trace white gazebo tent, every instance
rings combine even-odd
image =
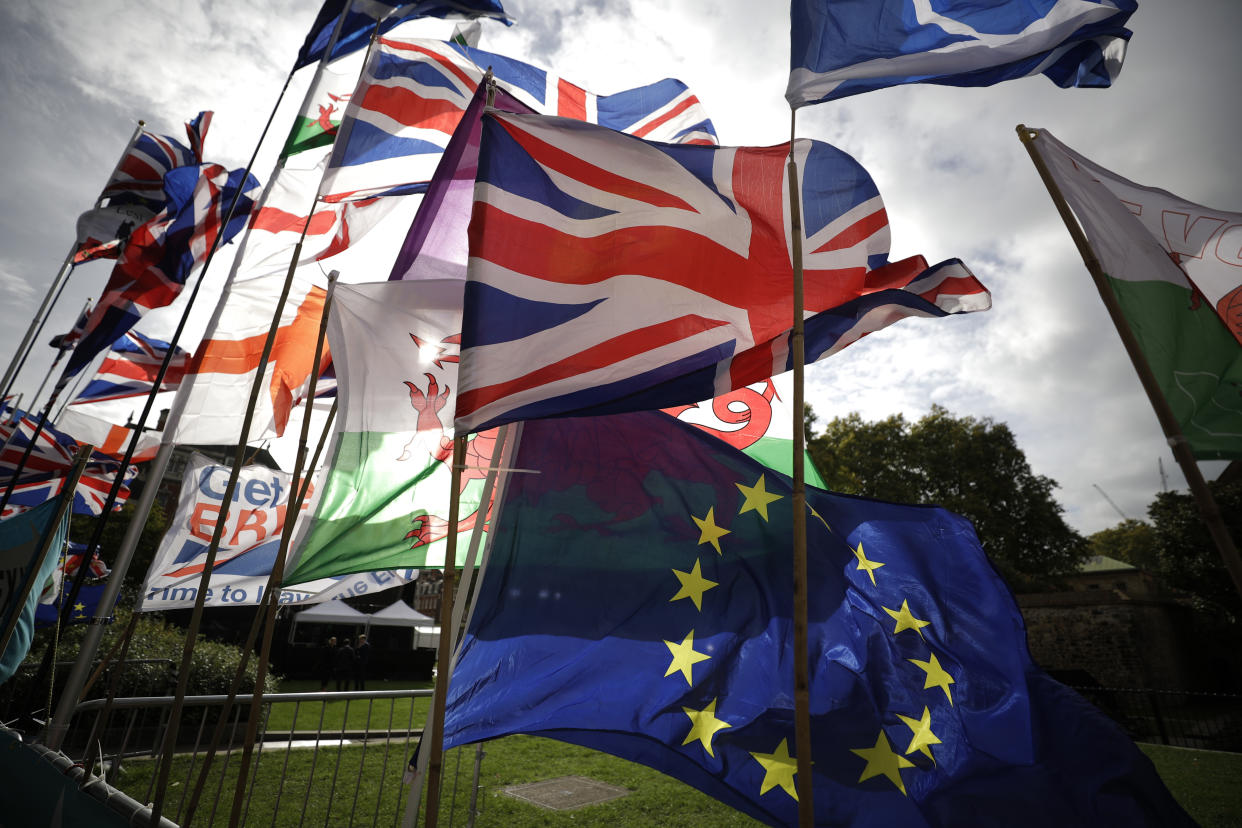
[[[299,623],[307,623],[331,625],[339,625],[355,627],[362,626],[366,630],[372,621],[372,616],[357,610],[339,600],[330,600],[312,606],[295,614],[290,633],[290,642],[296,641],[296,634]]]
[[[426,647],[435,648],[438,639],[439,631],[433,619],[417,611],[399,598],[392,604],[374,613],[369,616],[371,626],[394,626],[410,628],[414,631],[413,648]]]

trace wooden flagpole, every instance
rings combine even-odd
[[[42,329],[52,306],[56,303],[65,284],[74,267],[73,259],[77,251],[77,235],[61,267],[51,283],[43,301],[0,382],[0,398],[7,396],[39,333]],[[142,132],[145,122],[139,119],[133,133],[94,203],[92,208],[98,208],[104,199],[104,191]]]
[[[431,728],[430,734],[427,782],[427,828],[437,828],[440,801],[443,752],[443,729],[451,652],[453,641],[452,623],[454,599],[455,564],[460,506],[460,479],[464,464],[468,436],[462,435],[454,438],[453,448],[450,503],[440,613],[441,630],[437,653],[437,670],[432,709],[424,730]]]
[[[795,161],[796,109],[791,111],[791,131],[788,176],[792,245],[793,285],[793,325],[789,346],[793,359],[793,491],[792,495],[793,527],[793,578],[795,683],[794,687],[798,808],[800,828],[814,828],[813,781],[811,776],[812,756],[809,703],[808,626],[806,519],[804,404],[804,360],[803,233],[797,165]]]
[[[1194,457],[1189,444],[1121,308],[1095,253],[1051,173],[1037,145],[1038,133],[1020,124],[1016,129],[1073,240],[1115,326],[1173,453],[1186,478],[1201,515],[1238,593],[1242,596],[1242,559]]]
[[[38,573],[49,551],[58,525],[62,522],[74,499],[76,487],[94,449],[92,445],[86,444],[79,447],[71,470],[65,482],[55,516],[40,541],[40,545],[17,598],[8,615],[3,634],[0,638],[0,654],[5,651],[21,617],[23,607],[34,589]],[[84,560],[82,567],[88,566]]]

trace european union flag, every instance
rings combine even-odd
[[[710,436],[657,412],[525,423],[514,466],[539,473],[511,475],[495,531],[490,560],[449,690],[445,745],[454,746],[516,733],[547,736],[598,749],[659,769],[771,825],[796,825],[790,480]],[[812,756],[817,824],[880,826],[963,825],[1191,825],[1141,753],[1116,726],[1032,664],[1019,611],[965,519],[938,508],[896,505],[808,489],[808,530]]]

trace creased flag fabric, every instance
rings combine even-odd
[[[73,404],[97,402],[149,394],[154,386],[154,381],[169,349],[169,343],[143,335],[135,330],[130,330],[114,343],[92,379],[77,395]],[[160,386],[160,391],[170,391],[178,387],[187,367],[190,354],[177,347]]]
[[[35,615],[42,586],[51,576],[59,560],[58,555],[67,538],[69,525],[69,512],[56,524],[57,501],[52,500],[0,524],[0,630],[6,629],[14,614],[19,619],[11,637],[0,658],[0,682],[8,681],[28,653],[33,636]],[[46,558],[36,570],[35,559],[42,547],[47,533],[53,534]],[[26,601],[18,607],[18,599],[25,584],[32,580],[36,583]]]
[[[424,191],[440,157],[489,66],[498,86],[535,112],[589,121],[655,141],[716,144],[715,131],[698,100],[680,80],[668,79],[610,95],[595,95],[540,68],[513,59],[447,41],[382,39],[373,52],[343,119],[324,182],[324,195],[329,201],[368,196]]]
[[[239,470],[236,500],[230,507],[204,600],[206,607],[257,606],[261,601],[275,561],[288,515],[292,474],[252,464]],[[232,468],[213,463],[206,457],[195,453],[186,467],[176,511],[148,570],[136,608],[141,612],[193,607],[210,544],[219,518],[223,496]],[[310,604],[397,587],[418,577],[416,568],[397,571],[376,571],[353,577],[325,578],[280,591],[279,604]],[[301,509],[311,510],[318,493],[313,489]]]
[[[921,0],[791,0],[791,69],[786,96],[792,108],[902,84],[929,83],[957,86],[989,86],[999,82],[1042,73],[1061,87],[1108,87],[1119,73],[1131,31],[1123,26],[1137,7],[1137,0],[1043,0],[1019,3],[1008,0],[948,0],[934,4]]]
[[[1125,315],[1195,456],[1200,459],[1242,459],[1242,275],[1242,215],[1196,205],[1162,190],[1139,186],[1091,162],[1044,130],[1037,130],[1036,146],[1086,234]]]
[[[89,300],[87,305],[71,329],[67,332],[53,337],[49,342],[49,346],[60,351],[68,350],[76,346],[84,332],[91,313],[91,306]]]
[[[175,168],[202,164],[202,147],[212,116],[212,112],[204,111],[185,124],[189,147],[172,137],[142,130],[121,160],[100,195],[97,206],[83,213],[77,221],[78,244],[73,257],[74,264],[104,258],[117,259],[125,242],[134,229],[151,219],[165,207],[166,199],[163,187],[163,175]]]
[[[798,825],[794,688],[791,481],[716,440],[655,411],[634,414],[524,423],[514,464],[533,473],[512,475],[500,506],[487,569],[449,686],[445,727],[445,747],[521,733],[557,738],[652,766],[772,826]],[[1150,762],[1117,726],[1031,662],[1020,611],[983,551],[969,521],[939,508],[891,504],[807,489],[808,650],[815,824],[863,826],[1049,825],[1166,826],[1193,824],[1167,792]]]
[[[335,139],[347,104],[356,86],[362,67],[364,53],[358,52],[323,66],[317,77],[314,89],[308,92],[303,111],[297,117],[281,152],[282,157],[288,157],[321,147],[329,147]]]
[[[255,440],[282,435],[292,406],[303,397],[313,370],[313,356],[326,289],[327,260],[346,249],[385,218],[398,205],[399,199],[373,199],[341,204],[316,204],[308,217],[326,158],[321,157],[318,164],[303,169],[292,164],[283,167],[254,211],[222,295],[182,383],[169,420],[177,443],[235,445],[273,313],[304,225],[307,230],[270,360],[263,368],[265,393],[260,395],[249,439]],[[316,150],[295,156],[299,161]]]
[[[413,280],[337,286],[328,332],[338,379],[338,417],[319,504],[311,519],[301,527],[284,584],[377,569],[443,566],[448,524],[453,399],[455,392],[463,282],[459,280]],[[488,509],[481,504],[483,484],[497,439],[494,431],[472,437],[462,481],[460,533],[463,544]]]
[[[469,256],[456,426],[462,432],[522,419],[661,408],[704,400],[788,370],[793,282],[786,174],[789,147],[727,148],[659,144],[566,118],[490,113],[485,115],[469,237]],[[805,238],[803,254],[808,361],[821,358],[906,315],[940,316],[990,307],[987,290],[956,259],[929,269],[920,257],[889,264],[889,225],[881,197],[867,172],[848,154],[824,143],[800,139],[795,146]]]
[[[12,494],[0,519],[5,519],[46,502],[62,492],[80,441],[69,434],[46,423],[41,429]],[[101,449],[98,443],[91,442],[97,446],[78,481],[72,510],[74,514],[100,515],[119,468],[119,456]],[[0,424],[0,445],[5,445],[0,457],[0,485],[7,486],[36,430],[37,418],[18,410],[16,422],[12,426],[8,415]],[[128,498],[129,488],[123,484],[114,507],[119,510]],[[132,464],[124,474],[127,483],[138,473]]]
[[[146,203],[157,213],[165,203],[163,179],[168,172],[178,167],[195,166],[203,163],[202,148],[212,117],[213,112],[203,111],[185,125],[189,147],[172,137],[143,130],[120,162],[117,169],[103,189],[100,197],[108,199],[112,203]]]
[[[84,405],[78,406],[70,405],[61,413],[56,422],[56,428],[80,444],[90,443],[101,453],[119,459],[124,456],[133,433],[133,428],[111,422],[89,406]],[[160,438],[158,433],[144,429],[131,460],[136,463],[152,459],[158,453]]]
[[[404,22],[421,17],[448,18],[491,18],[512,26],[499,0],[417,0],[411,4],[399,0],[326,0],[315,20],[298,55],[295,69],[322,60],[338,20],[348,4],[348,11],[330,56],[331,61],[366,47],[378,20],[380,34]]]
[[[61,380],[62,385],[82,370],[96,355],[112,345],[149,310],[167,305],[179,294],[194,269],[202,264],[217,237],[223,232],[222,244],[232,238],[245,224],[259,183],[241,170],[231,172],[217,164],[175,168],[164,176],[164,190],[168,201],[163,211],[133,232],[110,277],[104,293],[92,312],[83,336],[70,357]],[[223,227],[225,216],[239,190],[240,195],[227,227]]]

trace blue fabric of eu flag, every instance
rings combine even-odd
[[[661,770],[770,825],[797,825],[793,663],[791,481],[724,443],[659,412],[526,422],[513,465],[527,471],[510,475],[479,596],[449,687],[445,747],[520,733],[547,736],[604,751]],[[818,825],[1193,825],[1165,789],[1151,765],[1119,728],[1031,663],[1018,606],[986,557],[968,520],[939,508],[893,504],[808,489],[808,578],[814,809]]]

